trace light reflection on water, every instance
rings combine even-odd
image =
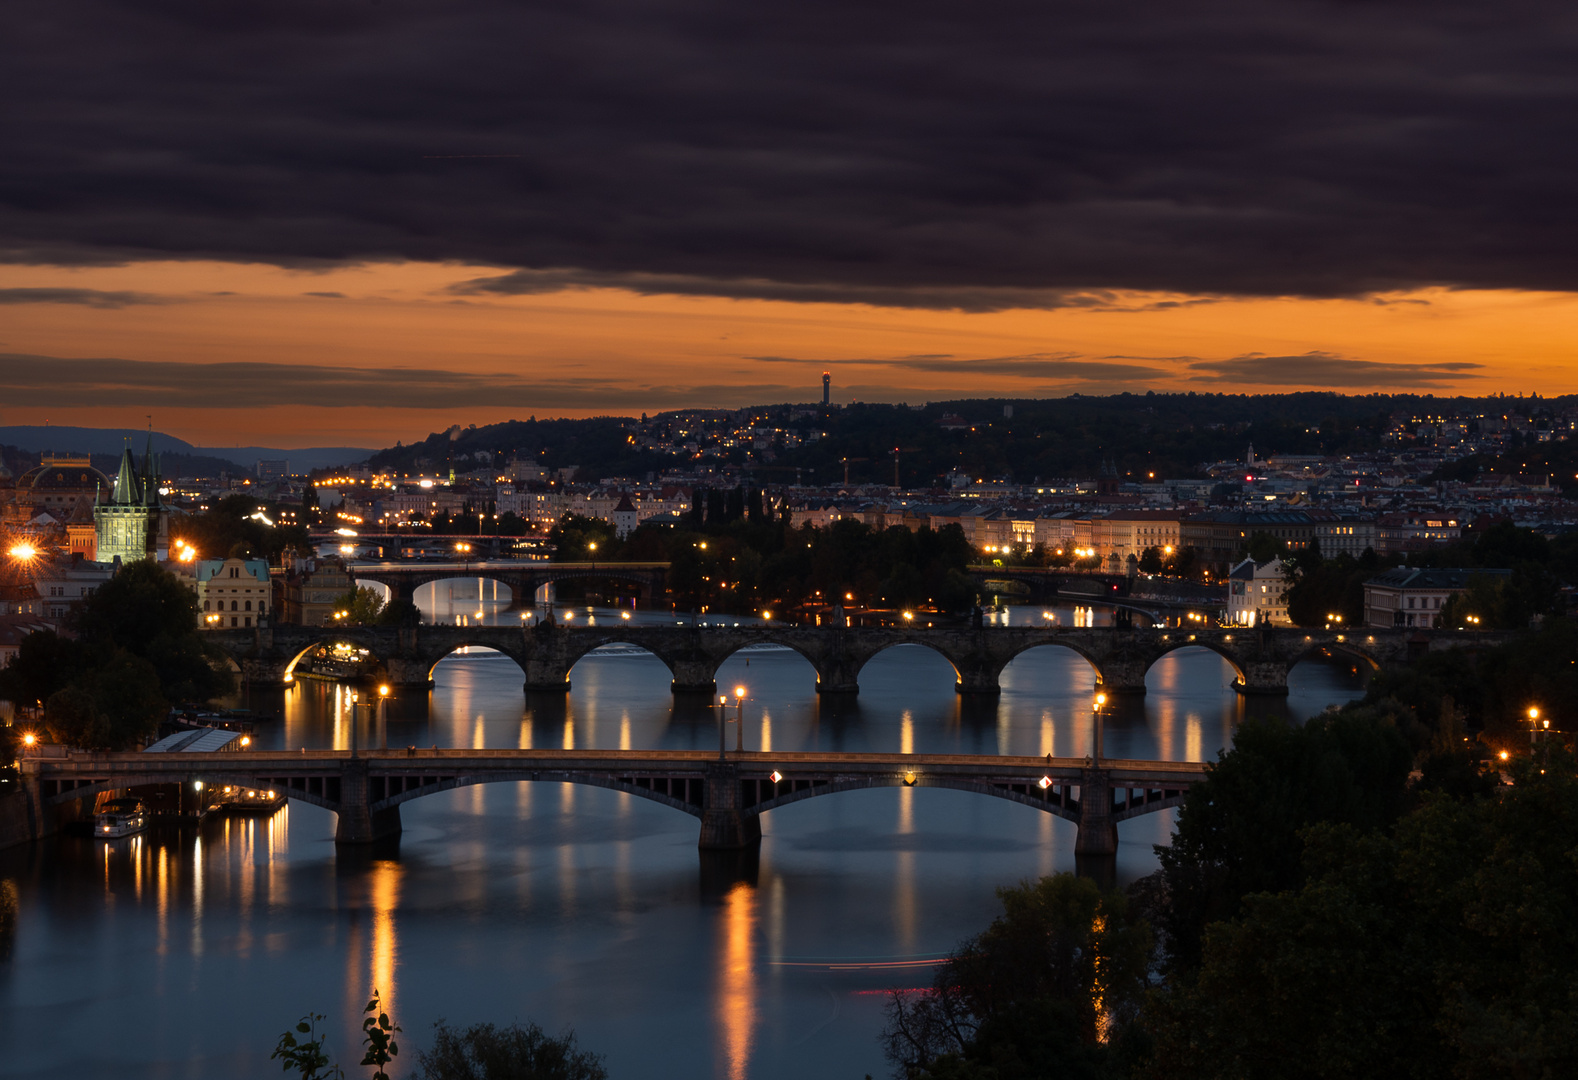
[[[885,1074],[875,1039],[885,986],[923,986],[931,969],[911,966],[941,955],[992,918],[995,886],[1072,866],[1073,825],[1023,806],[945,789],[908,788],[855,792],[801,802],[766,814],[759,863],[716,865],[697,856],[695,819],[622,793],[563,785],[502,784],[462,788],[405,804],[399,851],[335,852],[332,814],[298,803],[272,819],[207,822],[200,834],[157,831],[113,843],[64,836],[36,848],[0,852],[0,899],[14,898],[15,916],[1,916],[0,1044],[15,1049],[6,1067],[36,1077],[275,1077],[267,1054],[280,1033],[308,1010],[330,1013],[329,1044],[343,1063],[359,1058],[359,1011],[375,985],[404,1031],[401,1077],[433,1022],[536,1020],[552,1031],[570,1024],[619,1077],[770,1077]],[[859,698],[818,700],[811,666],[790,651],[737,653],[718,674],[722,685],[744,685],[747,748],[1085,755],[1090,745],[1091,668],[1067,649],[1033,649],[1007,668],[998,701],[960,698],[948,663],[920,646],[885,651],[862,674]],[[594,653],[574,668],[570,695],[522,697],[520,669],[500,655],[476,651],[439,665],[433,691],[406,695],[388,704],[390,745],[714,748],[718,744],[718,708],[672,697],[664,665],[642,652]],[[1360,691],[1346,669],[1308,663],[1295,670],[1288,700],[1245,701],[1231,690],[1232,670],[1211,652],[1174,652],[1150,671],[1148,696],[1113,703],[1103,736],[1108,755],[1196,760],[1214,757],[1246,714],[1265,710],[1305,717]],[[251,702],[284,718],[258,732],[262,746],[348,746],[352,717],[344,689],[305,679],[280,695]],[[1155,868],[1151,844],[1167,842],[1170,813],[1124,822],[1118,874],[1125,881]]]

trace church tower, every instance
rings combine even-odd
[[[158,497],[158,483],[149,434],[149,444],[140,476],[130,448],[126,447],[108,502],[101,502],[93,508],[96,533],[96,561],[126,563],[143,559],[162,559],[166,556],[167,538],[167,515]]]

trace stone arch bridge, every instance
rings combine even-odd
[[[317,628],[286,626],[214,631],[206,636],[233,658],[251,685],[284,683],[294,662],[319,644],[341,640],[368,650],[380,662],[379,678],[397,686],[428,686],[437,663],[464,646],[493,649],[514,659],[524,672],[527,691],[568,691],[573,664],[598,647],[620,644],[647,649],[670,669],[674,692],[714,693],[718,668],[738,650],[755,645],[777,645],[794,650],[814,667],[820,693],[858,693],[861,668],[881,652],[899,644],[918,644],[936,651],[954,666],[959,693],[1000,693],[1000,674],[1013,659],[1029,649],[1047,645],[1068,647],[1091,664],[1104,693],[1144,694],[1147,670],[1168,653],[1184,647],[1201,647],[1221,655],[1237,672],[1236,689],[1249,694],[1287,694],[1288,671],[1302,659],[1322,654],[1375,666],[1437,651],[1496,644],[1500,636],[1473,632],[1411,629],[1345,632],[1292,628],[1079,628],[1075,627],[855,628],[775,626],[574,626],[546,623],[533,626],[446,626]]]
[[[401,832],[400,806],[407,801],[460,787],[493,782],[539,781],[584,784],[625,792],[690,814],[702,820],[698,844],[703,849],[747,849],[761,840],[760,814],[808,798],[879,787],[951,788],[1017,802],[1077,823],[1076,854],[1109,856],[1117,850],[1119,821],[1179,805],[1192,785],[1204,779],[1205,766],[1198,763],[948,755],[841,754],[677,751],[412,749],[389,751],[222,752],[209,754],[75,753],[62,758],[27,758],[21,764],[33,836],[42,835],[58,807],[100,794],[148,784],[207,784],[276,791],[337,813],[336,840],[343,843],[369,842]]]
[[[378,583],[389,589],[391,598],[412,601],[421,586],[444,580],[467,580],[480,578],[499,582],[511,590],[512,608],[531,607],[538,590],[543,586],[570,580],[614,580],[633,586],[641,598],[649,603],[665,595],[670,564],[663,562],[629,562],[621,563],[526,561],[504,561],[448,562],[439,563],[411,562],[351,563],[346,570],[355,581]]]

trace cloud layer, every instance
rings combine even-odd
[[[9,7],[0,54],[0,141],[8,155],[0,189],[0,253],[14,261],[82,263],[169,256],[307,265],[373,259],[444,260],[501,267],[497,276],[458,283],[471,296],[611,285],[642,291],[984,310],[1100,304],[1103,289],[1155,290],[1190,295],[1351,295],[1430,284],[1578,290],[1572,214],[1578,120],[1578,9],[1553,2],[1368,4],[1248,0],[1108,4],[884,2],[721,5],[713,0],[594,0],[570,5],[491,0],[446,4],[296,0],[215,5],[207,0],[62,0]]]
[[[251,410],[284,407],[428,409],[511,409],[522,414],[566,410],[623,413],[681,407],[730,407],[814,399],[817,385],[809,373],[779,380],[742,378],[737,382],[677,382],[659,378],[551,377],[407,367],[361,367],[253,362],[187,363],[0,353],[0,383],[8,406],[19,408],[130,408]],[[1141,364],[1047,352],[1020,356],[968,358],[934,355],[818,360],[763,356],[741,358],[771,365],[847,368],[850,378],[839,377],[840,396],[857,400],[918,402],[979,396],[1030,397],[1079,390],[1090,392],[1180,388],[1208,382],[1213,390],[1248,393],[1287,388],[1432,390],[1477,377],[1474,363],[1408,364],[1371,362],[1316,352],[1295,357],[1252,354],[1225,359],[1169,358]],[[936,389],[910,388],[923,379]]]

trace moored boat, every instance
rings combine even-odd
[[[103,839],[112,839],[129,835],[142,831],[147,825],[147,812],[141,801],[133,798],[121,798],[108,801],[99,810],[95,817],[94,836]]]

